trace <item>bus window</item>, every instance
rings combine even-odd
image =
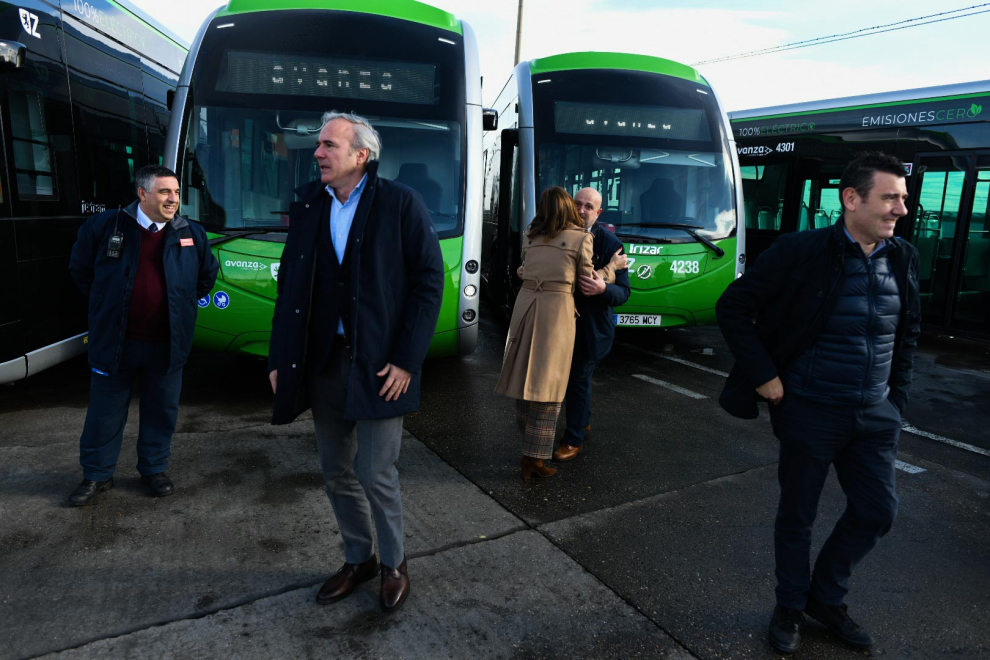
[[[955,235],[961,211],[962,193],[969,159],[956,159],[940,157],[928,159],[919,169],[922,176],[920,190],[916,201],[914,234],[912,240],[919,252],[920,275],[919,280],[923,320],[942,325],[945,317],[949,287],[951,283]]]
[[[130,203],[135,197],[133,176],[135,171],[148,162],[146,117],[140,60],[136,55],[119,51],[114,53],[113,45],[106,37],[84,25],[73,22],[67,24],[66,36],[67,48],[71,54],[69,76],[72,90],[75,130],[76,156],[82,201],[113,207]]]
[[[786,181],[787,165],[782,163],[776,163],[759,166],[744,166],[740,168],[743,187],[747,229],[780,231],[783,208],[783,199]]]
[[[823,178],[806,179],[802,181],[802,194],[798,230],[818,229],[834,225],[842,213],[842,207],[838,192],[839,179]]]
[[[9,109],[11,120],[11,138],[14,160],[14,175],[20,199],[53,199],[57,196],[49,134],[45,123],[45,101],[41,94],[36,92],[10,93],[9,98]]]
[[[977,163],[975,183],[963,254],[963,266],[953,319],[961,327],[966,324],[970,329],[982,332],[990,331],[990,226],[987,219],[990,214],[990,156],[980,156]]]

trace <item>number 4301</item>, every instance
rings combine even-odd
[[[678,260],[671,261],[671,271],[678,274],[696,274],[700,273],[700,262],[696,261]]]

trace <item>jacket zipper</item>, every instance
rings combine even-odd
[[[875,271],[872,259],[868,256],[866,256],[868,278],[868,307],[869,311],[868,326],[868,331],[866,339],[868,360],[867,365],[867,369],[863,392],[861,398],[861,405],[866,405],[871,384],[872,373],[874,364],[874,353],[876,322],[875,293]]]

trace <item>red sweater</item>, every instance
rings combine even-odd
[[[141,234],[140,256],[131,297],[128,315],[127,338],[131,340],[150,342],[166,342],[170,339],[167,292],[163,261],[163,250],[166,231],[163,229],[155,233],[140,227]]]

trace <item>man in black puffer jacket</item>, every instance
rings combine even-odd
[[[868,632],[849,617],[844,602],[851,570],[889,530],[897,511],[894,470],[902,413],[906,406],[920,324],[918,250],[893,234],[897,220],[907,214],[905,168],[898,159],[877,152],[858,156],[845,170],[838,187],[844,214],[833,227],[782,235],[741,278],[729,285],[716,307],[720,328],[736,360],[719,402],[735,417],[756,418],[758,398],[769,401],[772,426],[781,446],[778,475],[781,493],[775,525],[776,601],[769,632],[771,644],[783,652],[794,652],[800,647],[799,625],[803,611],[824,624],[848,644],[867,648],[875,642]],[[810,571],[810,540],[820,494],[832,464],[847,498],[847,507]]]

